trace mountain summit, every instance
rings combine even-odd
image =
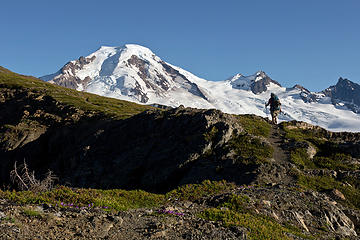
[[[281,87],[281,85],[277,82],[271,79],[266,73],[262,71],[258,71],[253,75],[247,77],[242,75],[243,74],[237,74],[228,80],[230,81],[233,88],[237,89],[250,90],[255,94],[265,92],[268,90],[267,86],[269,86],[271,82],[272,83]]]
[[[177,69],[163,61],[149,49],[138,45],[128,44],[122,47],[102,47],[95,52],[86,57],[81,57],[77,60],[67,63],[61,70],[56,73],[42,77],[43,80],[63,86],[79,90],[116,98],[143,103],[156,103],[160,102],[172,106],[179,105],[182,103],[174,100],[179,98],[171,99],[171,95],[178,94],[185,98],[194,98],[198,101],[207,101],[205,96],[197,85],[182,74]]]
[[[265,117],[270,114],[264,106],[272,92],[278,95],[282,102],[283,113],[280,117],[280,121],[298,120],[321,126],[333,131],[360,131],[360,114],[359,85],[346,79],[340,79],[338,84],[318,93],[312,92],[299,85],[292,88],[286,88],[276,81],[272,79],[263,71],[259,71],[252,75],[246,76],[240,73],[223,81],[210,81],[200,78],[189,72],[166,62],[156,55],[148,48],[133,44],[128,44],[122,47],[101,47],[89,56],[80,58],[69,62],[56,73],[41,77],[42,80],[77,90],[144,104],[157,104],[175,107],[182,105],[188,107],[208,109],[215,108],[227,113],[240,114],[250,113]]]
[[[344,105],[356,113],[360,113],[360,85],[354,83],[347,79],[344,79],[340,77],[337,84],[328,88],[324,91],[325,95],[331,97],[333,104],[337,104]]]

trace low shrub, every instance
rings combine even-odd
[[[242,135],[237,135],[232,138],[229,143],[230,149],[234,150],[238,157],[239,163],[247,165],[256,165],[269,162],[269,158],[271,158],[274,150],[272,146],[260,140],[260,138],[245,134],[240,134]]]
[[[250,199],[245,195],[232,195],[226,202],[222,203],[216,208],[211,208],[207,209],[200,214],[200,218],[201,217],[208,220],[222,222],[226,226],[239,226],[245,228],[250,239],[254,239],[258,240],[265,239],[277,239],[281,240],[286,239],[293,239],[286,234],[290,233],[305,239],[312,239],[312,237],[304,235],[294,226],[283,226],[275,221],[275,220],[269,217],[261,215],[255,213],[249,208],[246,207]]]

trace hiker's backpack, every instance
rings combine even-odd
[[[272,98],[271,106],[271,110],[273,111],[276,110],[280,110],[280,108],[281,104],[279,99],[275,94]]]

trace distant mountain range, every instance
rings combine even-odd
[[[241,114],[248,113],[265,117],[270,115],[264,105],[272,92],[276,93],[281,100],[283,112],[279,120],[296,120],[308,122],[335,131],[360,131],[360,85],[340,77],[337,84],[319,92],[312,92],[299,85],[289,88],[282,87],[280,83],[272,79],[263,71],[259,71],[249,76],[238,74],[224,81],[209,81],[198,77],[187,71],[163,61],[149,49],[138,45],[129,44],[122,47],[103,47],[86,57],[81,57],[77,60],[71,61],[64,65],[58,72],[41,77],[41,79],[59,85],[78,90],[149,105],[153,104],[174,107],[181,105],[187,107],[202,108],[207,109],[212,108],[219,109],[227,113]]]

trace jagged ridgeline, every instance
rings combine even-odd
[[[290,239],[295,235],[300,239],[319,238],[328,239],[335,236],[344,236],[355,239],[360,233],[360,179],[360,133],[334,133],[303,122],[285,122],[277,126],[271,125],[268,120],[254,115],[236,115],[226,114],[218,110],[206,110],[180,107],[168,110],[159,109],[77,91],[46,83],[35,78],[16,74],[0,67],[0,179],[3,186],[10,183],[9,174],[16,161],[20,163],[25,159],[30,169],[40,176],[51,170],[59,177],[58,183],[75,187],[111,189],[140,189],[162,194],[185,184],[198,184],[206,180],[231,182],[235,184],[220,195],[201,195],[201,200],[208,208],[201,213],[202,218],[222,222],[227,226],[245,226],[254,240],[267,238],[257,238],[270,229],[277,229],[277,239]],[[172,191],[181,200],[189,187]],[[263,224],[268,224],[263,231],[257,229]],[[193,196],[185,199],[192,201]]]

